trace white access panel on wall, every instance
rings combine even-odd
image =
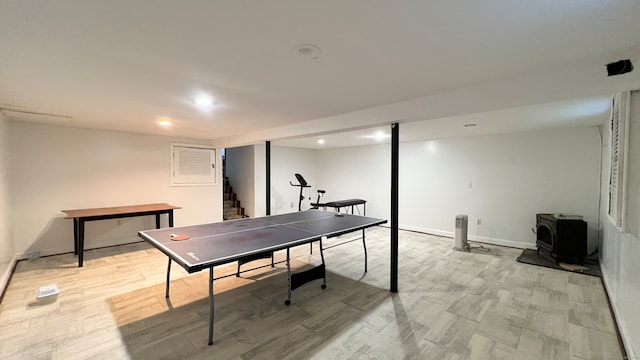
[[[215,161],[216,157],[214,148],[198,145],[171,144],[171,186],[191,186],[216,185],[216,176]]]

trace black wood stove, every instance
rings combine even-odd
[[[587,250],[587,224],[580,215],[557,214],[546,214],[542,213],[536,215],[536,230],[537,240],[536,242],[538,253],[548,254],[558,262],[564,262],[576,264],[582,264]]]

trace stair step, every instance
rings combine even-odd
[[[237,195],[233,192],[233,188],[230,184],[228,177],[224,177],[224,182],[223,207],[223,220],[239,219],[249,216],[245,214],[245,209],[241,205],[240,200],[237,199]]]

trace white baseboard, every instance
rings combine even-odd
[[[628,332],[624,319],[621,315],[615,301],[615,297],[614,297],[609,285],[609,277],[605,268],[601,266],[602,279],[609,299],[617,325],[618,330],[622,339],[622,342],[627,355],[627,359],[638,359],[634,350],[631,346],[631,338]]]
[[[4,293],[6,289],[9,284],[9,281],[16,266],[16,264],[18,260],[17,256],[13,256],[13,257],[9,262],[4,270],[0,276],[0,294]]]
[[[468,237],[468,241],[473,242],[479,242],[483,243],[503,246],[515,248],[526,249],[536,249],[535,243],[526,243],[517,241],[495,238],[480,236],[469,234]],[[446,231],[435,229],[424,228],[406,225],[399,225],[400,229],[419,232],[431,234],[439,236],[448,237],[453,239],[455,234],[451,231]]]
[[[123,237],[111,239],[102,243],[93,242],[90,244],[85,243],[85,251],[89,250],[121,245],[145,241],[138,237],[133,237]],[[40,257],[51,256],[65,254],[72,252],[74,248],[62,247],[55,247],[57,248],[41,249],[34,249],[17,255],[17,260],[29,260],[29,255],[33,252],[38,252]]]

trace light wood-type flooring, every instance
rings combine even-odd
[[[214,344],[208,347],[208,271],[190,274],[173,264],[170,302],[164,296],[167,257],[144,242],[86,251],[84,268],[78,268],[76,258],[70,254],[19,262],[0,308],[0,359],[413,359],[621,359],[622,355],[600,278],[523,264],[515,261],[521,250],[487,245],[491,252],[477,250],[467,253],[452,250],[454,240],[406,231],[400,231],[399,293],[389,292],[390,271],[389,228],[375,228],[367,231],[369,271],[364,273],[362,244],[358,241],[325,250],[328,273],[327,289],[321,290],[319,279],[293,291],[293,304],[285,306],[287,278],[284,264],[247,272],[239,279],[234,276],[215,281],[215,321]],[[317,243],[311,255],[308,245],[292,249],[293,267],[300,269],[320,261]],[[54,283],[61,289],[56,301],[41,303],[35,301],[36,288]],[[216,276],[235,272],[235,263],[215,269]],[[284,259],[284,252],[278,252],[275,260]]]

